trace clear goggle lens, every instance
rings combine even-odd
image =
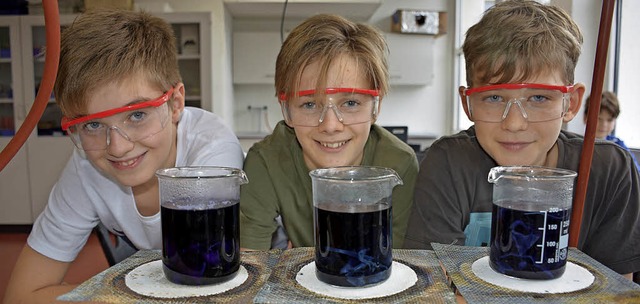
[[[519,110],[524,118],[529,122],[541,122],[554,120],[562,117],[567,110],[569,103],[570,93],[573,89],[573,86],[556,86],[540,84],[502,84],[472,88],[467,88],[464,93],[472,121],[493,122],[502,122],[507,116],[512,108]]]
[[[83,116],[73,119],[67,117],[63,117],[62,122],[62,129],[66,131],[74,143],[78,148],[86,151],[106,149],[111,142],[112,130],[119,133],[119,135],[132,142],[139,141],[159,133],[166,125],[169,119],[168,108],[163,106],[172,96],[174,88],[172,88],[157,99],[141,102],[88,115]]]
[[[108,119],[99,119],[80,123],[69,127],[68,132],[73,142],[78,148],[86,151],[106,149],[110,143],[112,137],[115,136],[114,131],[129,141],[134,142],[142,140],[152,136],[164,129],[169,119],[168,111],[166,107],[161,106],[159,107],[149,107],[121,113],[114,115]],[[106,120],[120,122],[112,125]]]
[[[286,98],[281,95],[281,103],[286,120],[296,126],[301,126],[314,127],[318,126],[327,118],[328,112],[331,109],[333,113],[342,124],[347,125],[369,122],[375,117],[379,102],[378,90],[369,90],[346,88],[330,88],[325,90],[324,94],[316,94],[316,90],[300,91],[291,98]]]

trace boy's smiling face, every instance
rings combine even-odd
[[[171,100],[157,109],[165,112],[168,117],[168,122],[160,132],[147,138],[134,142],[129,141],[125,138],[115,129],[109,130],[110,142],[107,148],[103,150],[85,151],[87,157],[96,168],[122,185],[132,187],[154,184],[156,180],[155,171],[164,167],[174,167],[176,158],[176,133],[177,123],[184,104],[184,88],[182,84],[177,84]],[[145,81],[134,79],[130,79],[120,82],[112,82],[98,87],[87,95],[87,113],[91,114],[124,106],[133,102],[152,100],[161,96],[164,92],[155,88]],[[111,126],[115,125],[121,127],[122,121],[115,121],[114,117],[106,117],[101,121]]]
[[[294,126],[295,133],[303,151],[303,156],[308,169],[312,169],[338,166],[359,165],[363,159],[364,148],[370,132],[370,128],[376,119],[372,116],[370,121],[346,125],[340,122],[333,111],[327,111],[323,122],[316,127]],[[333,61],[327,73],[326,86],[330,88],[348,88],[371,89],[370,84],[361,71],[355,60],[347,55],[342,55]],[[319,61],[306,66],[301,76],[299,91],[316,89],[320,66]]]
[[[512,106],[502,122],[491,122],[475,121],[476,136],[482,148],[501,166],[514,165],[532,165],[552,167],[556,167],[558,154],[556,142],[563,123],[569,122],[579,110],[583,94],[585,89],[583,84],[574,84],[574,90],[569,94],[570,98],[567,110],[562,118],[539,122],[529,122],[523,115],[518,107]],[[566,84],[562,81],[561,72],[555,72],[527,79],[524,83],[531,83],[555,85],[561,86]],[[460,94],[465,111],[471,120],[466,102],[466,98],[463,94],[464,87],[460,87]],[[478,87],[496,83],[478,83]]]

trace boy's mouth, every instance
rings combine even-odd
[[[523,149],[529,145],[529,143],[525,142],[500,142],[501,146],[506,149],[512,151],[518,151]]]
[[[348,142],[349,141],[342,141],[340,142],[319,142],[320,145],[327,148],[334,149],[340,148],[342,146]]]
[[[113,167],[117,169],[129,169],[135,167],[141,161],[143,157],[146,153],[144,153],[140,155],[140,156],[126,160],[120,161],[114,161],[112,160],[110,161]]]

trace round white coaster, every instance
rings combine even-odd
[[[499,273],[492,269],[489,264],[489,257],[485,256],[475,261],[472,265],[472,271],[476,276],[485,281],[495,285],[514,290],[525,292],[550,294],[571,292],[583,289],[588,287],[594,282],[595,278],[593,274],[583,267],[568,261],[567,261],[564,274],[559,278],[548,280],[539,280],[525,279],[513,277]]]
[[[381,283],[365,287],[343,287],[331,285],[323,282],[317,279],[315,261],[313,261],[301,268],[296,277],[296,281],[305,288],[313,292],[327,296],[345,299],[367,299],[388,296],[401,292],[414,285],[417,281],[417,276],[414,270],[404,264],[394,261],[392,263],[392,270],[389,278]]]
[[[146,296],[160,298],[174,298],[212,295],[222,293],[238,286],[245,282],[248,277],[248,273],[245,267],[241,264],[236,276],[232,279],[224,283],[197,286],[176,284],[169,281],[165,277],[161,260],[157,260],[141,265],[129,272],[125,277],[125,283],[128,288],[137,293]]]

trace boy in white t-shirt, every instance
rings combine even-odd
[[[176,42],[171,25],[159,18],[143,12],[103,10],[89,12],[82,15],[62,33],[60,61],[54,94],[64,116],[62,126],[77,147],[50,195],[47,207],[35,222],[27,243],[17,261],[7,288],[4,303],[49,303],[75,287],[62,282],[66,271],[86,242],[93,228],[101,221],[112,232],[126,236],[137,249],[161,249],[160,203],[156,170],[167,167],[198,165],[211,165],[242,168],[243,153],[237,138],[221,119],[212,113],[196,108],[185,108],[185,88],[178,68]]]

